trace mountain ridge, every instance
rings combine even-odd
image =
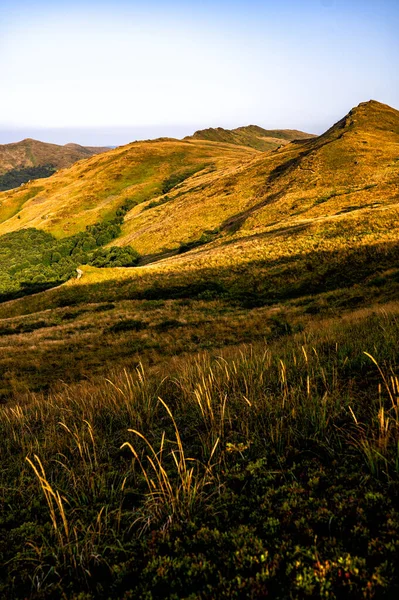
[[[132,204],[125,217],[121,235],[113,244],[134,246],[140,253],[151,254],[175,250],[183,243],[192,243],[206,231],[228,232],[233,228],[248,231],[246,223],[262,228],[286,220],[319,219],[330,205],[342,211],[352,204],[359,206],[362,199],[373,195],[379,203],[383,198],[389,203],[395,196],[394,174],[397,162],[395,155],[399,130],[399,112],[374,100],[355,107],[342,119],[320,136],[302,139],[266,153],[247,147],[195,139],[135,142],[82,162],[56,175],[39,186],[33,181],[22,189],[0,194],[0,234],[26,227],[37,227],[59,236],[75,233],[111,214],[127,201]],[[259,215],[260,223],[254,223],[255,214]]]
[[[397,165],[396,157],[398,137],[391,129],[395,129],[395,123],[399,124],[399,112],[389,108],[389,126],[377,131],[367,125],[367,118],[351,126],[352,116],[348,115],[320,136],[290,144],[270,153],[255,154],[252,159],[239,169],[204,177],[196,181],[196,185],[188,179],[176,196],[172,190],[168,203],[147,211],[137,206],[126,215],[121,237],[114,242],[119,245],[131,244],[141,252],[157,253],[161,251],[163,245],[171,250],[183,242],[190,243],[200,238],[203,232],[218,229],[220,235],[236,228],[237,234],[250,235],[251,229],[262,230],[289,220],[297,223],[322,218],[330,209],[333,215],[338,211],[362,209],[362,201],[368,205],[374,196],[376,202],[388,204],[395,201],[398,186],[395,177]],[[378,103],[372,106],[372,113],[379,122],[386,107]],[[158,222],[162,222],[163,235],[157,238]],[[181,221],[175,223],[174,214],[184,215]],[[362,115],[365,109],[361,107]]]
[[[78,144],[69,144],[61,145],[45,142],[31,138],[26,138],[18,142],[0,145],[0,174],[12,169],[26,167],[43,166],[51,163],[55,168],[66,168],[82,158],[108,151],[107,147],[85,147]]]
[[[266,151],[273,150],[294,140],[311,138],[316,136],[298,130],[280,129],[267,130],[256,125],[248,125],[229,130],[221,127],[204,129],[196,131],[192,136],[186,136],[185,140],[195,139],[200,140],[214,141],[246,146],[253,148],[260,151]]]

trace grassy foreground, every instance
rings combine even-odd
[[[24,394],[0,408],[0,443],[2,462],[0,493],[5,510],[1,516],[0,549],[0,596],[8,598],[192,598],[395,598],[399,592],[399,402],[398,361],[399,307],[393,302],[387,310],[361,310],[354,316],[321,321],[312,329],[273,341],[224,351],[223,356],[212,358],[207,352],[175,360],[166,367],[117,371],[105,379],[95,379],[71,386],[64,385],[50,395]]]

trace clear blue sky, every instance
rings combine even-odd
[[[62,144],[71,141],[86,144],[122,144],[134,139],[167,135],[180,137],[198,128],[213,126],[233,127],[253,123],[268,128],[295,128],[319,134],[360,102],[373,98],[399,109],[399,0],[204,0],[198,2],[175,0],[35,0],[0,0],[0,51],[1,73],[0,114],[0,144],[30,136]]]

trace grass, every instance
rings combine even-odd
[[[398,467],[397,348],[392,343],[399,333],[397,311],[345,317],[265,345],[261,342],[212,357],[206,352],[161,367],[116,371],[106,379],[90,379],[78,385],[65,386],[47,396],[17,394],[12,402],[0,408],[2,471],[2,500],[10,510],[3,515],[0,539],[2,591],[14,598],[44,598],[65,595],[71,598],[146,597],[150,598],[197,597],[262,597],[267,593],[277,598],[324,598],[393,597],[399,586],[396,564],[399,522]]]
[[[221,146],[204,142],[181,142],[174,140],[153,142],[138,142],[80,161],[67,170],[61,170],[48,180],[42,180],[43,191],[31,201],[27,197],[34,183],[28,183],[23,188],[0,193],[0,233],[6,233],[25,227],[32,227],[43,229],[59,238],[69,236],[85,230],[86,226],[112,218],[120,206],[124,205],[128,200],[138,203],[154,198],[161,193],[163,184],[173,177],[177,177],[184,171],[193,173],[203,165],[211,162],[217,169],[229,164],[238,164],[255,153],[249,149]],[[15,206],[19,207],[18,218],[15,214]]]

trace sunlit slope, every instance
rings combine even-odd
[[[229,143],[239,145],[248,146],[261,151],[266,151],[273,150],[288,143],[293,140],[305,139],[315,137],[311,134],[306,133],[296,130],[267,130],[255,125],[251,125],[229,130],[221,128],[210,128],[197,131],[191,136],[184,139],[195,139]]]
[[[0,234],[28,227],[43,229],[60,238],[84,230],[86,226],[114,216],[116,210],[128,200],[132,204],[157,196],[165,189],[178,185],[180,181],[195,174],[224,169],[230,165],[241,164],[256,154],[255,150],[221,144],[196,141],[157,140],[153,142],[137,142],[79,162],[68,169],[59,171],[49,179],[33,181],[17,189],[0,193]]]
[[[331,292],[337,302],[343,289],[350,302],[361,302],[378,293],[388,300],[398,297],[399,261],[398,229],[399,222],[399,112],[375,102],[370,102],[353,109],[346,117],[317,139],[293,144],[270,154],[241,155],[239,166],[233,158],[221,157],[216,170],[205,169],[188,178],[166,194],[155,197],[128,212],[122,235],[115,243],[132,245],[148,258],[165,251],[164,259],[135,268],[98,269],[82,266],[83,276],[49,292],[3,305],[1,315],[22,314],[53,306],[66,306],[70,302],[92,302],[123,298],[158,298],[225,297],[236,301],[271,303]],[[187,253],[190,242],[199,243]]]
[[[253,160],[239,166],[232,165],[216,173],[200,174],[193,180],[188,178],[179,189],[169,193],[167,201],[151,208],[147,205],[137,206],[126,216],[122,237],[115,242],[120,245],[131,244],[143,254],[154,254],[179,248],[181,243],[187,244],[210,235],[214,246],[227,243],[230,248],[232,241],[293,227],[339,227],[342,222],[362,223],[368,220],[367,214],[379,214],[389,228],[390,213],[396,214],[399,191],[399,112],[374,101],[358,105],[342,120],[318,138],[292,143],[276,151],[254,156]]]

